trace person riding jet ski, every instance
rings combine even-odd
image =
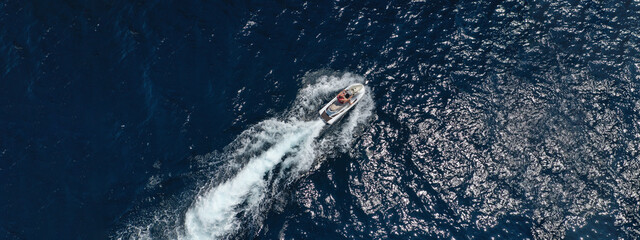
[[[343,90],[337,95],[337,99],[340,104],[344,104],[344,103],[348,102],[351,104],[353,103],[350,100],[352,96],[353,95],[349,92],[351,91]]]
[[[340,119],[355,105],[362,99],[366,91],[365,86],[359,83],[355,83],[350,85],[339,93],[336,97],[331,99],[332,100],[322,107],[319,112],[320,117],[326,124],[330,125],[334,123]],[[349,104],[345,103],[349,102]]]

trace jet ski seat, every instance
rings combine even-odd
[[[334,101],[334,105],[333,103],[329,108],[330,111],[335,112],[339,110],[344,106],[345,106],[346,102],[345,104],[340,104],[337,100],[335,103]]]

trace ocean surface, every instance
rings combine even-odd
[[[0,239],[565,239],[640,239],[640,0],[477,1],[433,0],[393,1],[235,1],[83,0],[48,1],[0,0]],[[318,117],[318,110],[341,89],[354,82],[366,84],[367,96],[338,123],[327,127]]]

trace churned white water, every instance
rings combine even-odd
[[[289,122],[287,127],[282,128],[286,133],[276,140],[276,144],[258,156],[252,159],[232,178],[216,186],[198,197],[193,205],[188,211],[185,218],[186,239],[209,239],[221,236],[240,227],[240,222],[236,220],[236,216],[243,211],[253,210],[263,197],[267,179],[265,175],[281,162],[286,153],[292,155],[288,157],[300,161],[309,160],[313,155],[313,141],[319,134],[324,124],[319,120],[311,122]],[[244,208],[239,208],[239,204],[247,203]],[[271,122],[268,124],[285,124],[281,122]]]
[[[324,75],[320,73],[314,73],[305,78],[295,100],[289,110],[280,116],[264,120],[242,132],[221,154],[225,162],[215,173],[211,173],[211,182],[204,185],[194,199],[184,199],[191,202],[187,210],[171,209],[157,210],[153,219],[142,225],[132,225],[119,238],[153,239],[155,234],[149,234],[152,228],[156,232],[164,232],[161,238],[196,239],[220,239],[242,230],[245,224],[260,224],[264,212],[268,210],[270,201],[290,182],[311,169],[319,154],[347,148],[352,142],[360,126],[372,115],[373,101],[368,94],[341,120],[328,128],[319,118],[317,113],[323,105],[340,90],[353,83],[365,83],[363,78],[352,74],[334,75]],[[330,128],[333,134],[321,134]]]

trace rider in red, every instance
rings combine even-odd
[[[350,100],[351,96],[348,96],[346,92],[344,90],[342,91],[338,94],[337,99],[340,104],[343,104],[349,101],[350,103]]]

